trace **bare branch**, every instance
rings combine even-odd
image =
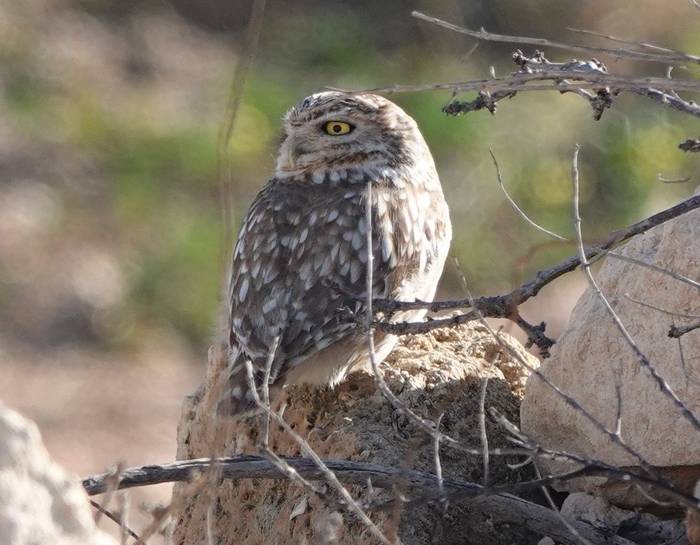
[[[479,412],[479,420],[480,436],[483,449],[483,485],[488,487],[489,481],[489,461],[488,438],[486,428],[485,405],[487,389],[489,381],[488,376],[482,380],[480,395]]]
[[[483,28],[478,31],[471,30],[413,10],[411,16],[459,33],[465,34],[481,40],[505,43],[515,43],[540,47],[547,47],[589,54],[605,54],[617,58],[629,58],[641,61],[680,64],[685,64],[689,63],[700,64],[700,57],[685,53],[660,48],[658,53],[645,52],[624,48],[606,48],[575,45],[538,38],[503,35],[488,32]]]
[[[440,425],[445,413],[442,413],[438,418],[435,424],[435,428],[438,433],[435,433],[433,438],[434,452],[434,459],[435,473],[438,485],[438,489],[440,496],[440,501],[443,505],[443,510],[446,510],[448,503],[445,497],[444,490],[444,482],[440,454],[440,445],[441,435],[439,432]]]
[[[530,326],[517,314],[517,307],[538,294],[542,288],[563,275],[576,269],[581,262],[579,255],[575,255],[556,265],[538,272],[534,278],[508,293],[502,295],[478,297],[473,300],[473,310],[450,317],[433,319],[423,322],[391,322],[382,320],[373,322],[375,328],[397,335],[423,333],[443,327],[450,327],[479,319],[479,313],[486,317],[511,319],[526,331],[540,349],[548,349],[551,345],[547,346],[550,339],[538,337],[538,332],[543,335],[542,326]],[[603,243],[586,249],[584,254],[588,260],[608,255],[616,259],[626,260],[670,276],[700,289],[700,283],[679,274],[645,262],[608,251],[618,244],[691,211],[700,208],[700,195],[696,195],[676,205],[609,235]],[[374,306],[379,310],[389,313],[401,310],[426,309],[435,312],[471,307],[469,299],[459,299],[433,302],[403,302],[388,300],[374,300]]]
[[[661,91],[673,91],[700,92],[700,81],[646,76],[642,77],[623,76],[601,73],[583,73],[569,72],[556,69],[529,73],[517,73],[507,76],[487,79],[414,85],[398,85],[353,91],[339,88],[330,88],[350,93],[397,93],[448,90],[456,92],[481,91],[492,93],[522,91],[572,91],[594,87],[610,87],[621,91],[645,88],[651,88]],[[527,85],[532,82],[548,82],[555,82],[538,85]],[[568,83],[555,83],[561,80],[574,80]],[[691,109],[694,115],[700,115],[695,109]]]
[[[90,499],[89,502],[92,507],[96,509],[99,514],[104,515],[115,523],[120,526],[120,530],[124,530],[128,535],[137,540],[141,539],[138,534],[133,531],[129,527],[122,523],[121,517],[106,509],[99,503],[95,501]],[[107,504],[106,500],[104,504]]]
[[[621,38],[611,35],[609,35],[595,31],[570,27],[566,27],[566,29],[572,32],[587,35],[603,38],[610,41],[659,52],[680,55],[685,55],[681,51],[659,46],[644,42],[638,42]]]

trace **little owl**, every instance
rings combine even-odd
[[[365,313],[368,254],[367,241],[367,206],[371,206],[373,274],[372,297],[402,301],[432,301],[452,237],[450,219],[433,158],[414,120],[395,104],[377,95],[322,92],[306,98],[284,116],[284,137],[278,155],[274,177],[261,189],[248,211],[235,245],[229,291],[230,383],[221,406],[224,412],[237,415],[254,407],[246,365],[250,361],[259,388],[269,361],[269,385],[276,389],[287,384],[304,383],[335,386],[354,365],[368,360],[367,335],[356,319]],[[376,362],[381,362],[392,349],[397,337],[376,331]],[[392,320],[400,321],[422,319],[425,310],[394,313]],[[371,204],[367,199],[371,183]]]

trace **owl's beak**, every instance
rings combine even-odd
[[[305,146],[307,143],[307,139],[299,135],[290,135],[288,139],[287,146],[287,157],[290,164],[296,166],[300,156],[305,153],[309,151]]]
[[[307,146],[308,144],[308,139],[300,135],[289,134],[281,146],[278,158],[278,169],[286,171],[293,171],[298,169],[300,156],[310,151]]]

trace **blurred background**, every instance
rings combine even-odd
[[[251,10],[250,0],[0,0],[0,400],[36,421],[54,458],[81,476],[101,471],[118,460],[134,465],[173,459],[180,402],[201,380],[217,314],[221,277],[233,235],[224,225],[217,144],[233,75]],[[588,103],[573,95],[527,93],[500,103],[495,117],[484,111],[449,119],[439,110],[452,96],[445,91],[395,95],[391,97],[416,118],[433,152],[451,208],[455,234],[453,248],[476,294],[492,294],[510,289],[538,270],[575,252],[571,244],[555,243],[524,223],[509,207],[498,187],[488,148],[498,156],[508,190],[537,223],[570,237],[570,160],[575,143],[581,143],[582,204],[585,238],[591,242],[689,195],[697,183],[699,157],[678,151],[677,143],[698,135],[698,121],[635,96],[621,96],[599,122],[593,121]],[[700,12],[686,0],[463,0],[427,1],[268,0],[258,51],[248,79],[228,151],[235,228],[252,198],[272,171],[281,117],[299,99],[326,86],[355,89],[473,79],[512,72],[511,45],[482,43],[472,52],[475,40],[410,18],[412,8],[473,28],[599,45],[609,44],[565,29],[580,27],[700,54]],[[547,320],[551,334],[560,332],[584,284],[576,273],[546,289],[524,309],[532,321]],[[602,58],[612,72],[665,75],[667,67]],[[167,486],[133,492],[133,504],[167,500]],[[441,296],[460,295],[458,275],[449,262],[441,285]],[[662,184],[656,178],[658,173],[669,178],[691,177],[696,183]],[[674,77],[695,78],[699,72],[691,67],[675,69]],[[550,60],[569,60],[567,52],[548,50]]]

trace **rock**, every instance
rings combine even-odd
[[[0,542],[5,545],[116,545],[115,541],[95,527],[86,495],[78,478],[68,474],[50,458],[41,441],[41,437],[35,425],[0,403]]]
[[[700,463],[700,433],[688,422],[642,367],[606,312],[600,300],[590,288],[582,296],[573,311],[567,328],[552,350],[552,357],[542,365],[541,371],[551,381],[575,399],[599,421],[614,430],[617,408],[614,382],[618,379],[621,387],[621,431],[625,441],[651,464],[657,466],[695,466]],[[674,391],[697,416],[700,412],[700,329],[689,333],[679,340],[668,336],[670,326],[688,324],[694,320],[667,314],[632,301],[642,301],[651,306],[689,315],[700,315],[700,299],[697,289],[660,272],[608,256],[597,275],[597,282],[639,347]],[[522,430],[544,446],[603,461],[616,466],[636,466],[637,461],[593,427],[580,412],[570,407],[537,377],[532,375],[528,381],[521,411]],[[695,210],[632,239],[619,253],[697,279],[700,268],[700,211]],[[560,489],[592,491],[607,484],[604,478],[588,478],[561,484]],[[571,469],[568,464],[543,461],[544,468],[548,473]],[[692,482],[682,484],[685,489],[692,489]]]
[[[584,493],[574,493],[567,496],[562,505],[560,511],[563,516],[572,521],[582,521],[594,526],[601,526],[610,528],[615,532],[624,521],[636,516],[636,513],[618,508],[608,503],[604,498],[591,495]]]
[[[479,448],[479,396],[483,377],[489,377],[486,403],[517,423],[520,397],[526,374],[479,323],[402,339],[383,367],[385,380],[400,399],[422,415],[435,419],[442,414],[441,430],[464,443]],[[204,540],[207,512],[214,513],[213,529],[219,545],[298,544],[336,543],[360,545],[377,543],[360,522],[297,484],[281,480],[242,480],[238,482],[225,481],[212,492],[189,498],[185,491],[187,485],[178,485],[174,492],[174,503],[184,505],[175,515],[174,543],[178,545],[200,545]],[[353,373],[335,389],[289,388],[284,418],[322,458],[362,461],[434,472],[434,441],[393,408],[377,390],[373,377],[362,370]],[[253,417],[215,421],[216,396],[213,391],[226,366],[215,354],[210,360],[205,384],[185,402],[178,432],[178,459],[258,453],[260,419]],[[444,545],[534,543],[538,540],[528,529],[496,525],[477,508],[453,502],[444,516],[439,506],[423,504],[404,508],[398,529],[403,545],[440,543]],[[480,482],[482,478],[482,459],[442,446],[441,465],[445,476]],[[489,472],[490,483],[512,482],[531,475],[528,469],[510,470],[505,463],[515,459],[492,457]],[[276,453],[289,456],[300,455],[298,444],[281,430],[272,425],[269,444]],[[396,514],[390,509],[372,512],[372,519],[389,534],[396,525]],[[349,490],[360,501],[390,499],[394,495],[353,485]],[[487,417],[487,429],[491,448],[509,446],[502,429]],[[535,367],[539,362],[506,334],[507,342]]]
[[[661,543],[682,543],[685,532],[684,522],[678,519],[663,520],[651,514],[622,509],[612,505],[602,497],[583,493],[572,493],[564,501],[560,510],[561,515],[571,523],[583,523],[587,526],[599,529],[608,535],[617,535],[637,545],[657,545]]]

